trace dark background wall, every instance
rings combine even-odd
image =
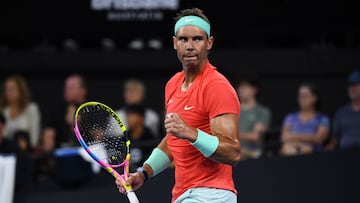
[[[358,47],[360,43],[359,31],[359,14],[355,1],[329,0],[294,0],[290,1],[284,0],[275,0],[271,1],[259,0],[233,2],[229,1],[209,1],[205,3],[201,0],[170,0],[136,1],[138,9],[125,8],[127,3],[135,1],[121,0],[102,1],[109,2],[108,7],[101,9],[95,9],[93,5],[96,0],[85,0],[75,1],[67,0],[51,2],[44,0],[30,1],[21,0],[17,1],[5,1],[0,8],[1,17],[0,47],[11,50],[18,49],[37,49],[41,45],[48,45],[56,49],[61,49],[63,41],[68,38],[75,39],[82,48],[95,49],[100,47],[100,39],[109,37],[113,39],[119,47],[127,47],[127,41],[139,37],[150,38],[154,37],[162,39],[168,48],[171,44],[170,32],[172,34],[172,18],[178,8],[197,7],[204,9],[210,18],[213,25],[213,32],[218,42],[217,46],[224,46],[229,48],[244,47],[313,47],[326,45],[332,47]],[[122,14],[138,14],[142,12],[148,14],[159,14],[161,18],[136,18],[117,20],[112,20],[108,18],[109,13]],[[176,6],[166,6],[170,2]],[[117,6],[119,2],[124,4]]]

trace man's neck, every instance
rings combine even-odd
[[[205,64],[204,64],[199,67],[189,68],[185,68],[184,71],[185,76],[184,81],[182,84],[181,89],[183,91],[187,91],[191,86],[194,81],[199,74],[201,73],[205,66]]]

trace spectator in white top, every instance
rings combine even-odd
[[[20,130],[29,132],[30,137],[30,142],[32,147],[37,146],[40,133],[41,123],[41,115],[40,110],[37,104],[30,99],[30,92],[27,85],[25,78],[20,75],[11,75],[5,79],[3,86],[3,90],[2,94],[0,98],[0,109],[3,113],[7,121],[4,130],[4,137],[10,139],[14,139],[15,132]]]
[[[122,108],[121,108],[116,111],[127,127],[127,125],[125,107],[125,106],[129,105],[138,104],[144,104],[145,96],[146,88],[145,90],[145,85],[141,80],[133,78],[131,78],[126,81],[124,85],[124,90],[123,95],[125,104],[124,104]],[[160,135],[160,117],[159,113],[152,109],[146,106],[145,111],[145,116],[144,125],[150,129],[152,133],[155,137],[159,137]]]

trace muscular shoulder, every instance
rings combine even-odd
[[[203,77],[202,81],[200,85],[205,94],[222,94],[220,93],[225,92],[229,91],[232,92],[235,90],[234,88],[226,77],[215,68],[213,66],[211,69],[206,72],[207,73],[203,75]],[[224,91],[219,91],[222,90]]]
[[[220,72],[215,67],[211,67],[210,71],[209,69],[208,71],[206,75],[205,74],[206,80],[209,84],[228,83],[229,83],[228,79]]]

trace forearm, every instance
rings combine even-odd
[[[227,164],[234,165],[240,160],[240,146],[239,137],[238,118],[236,114],[224,114],[214,118],[210,120],[210,130],[212,134],[208,134],[208,133],[196,128],[190,126],[186,124],[178,114],[174,113],[167,116],[165,120],[165,124],[166,132],[181,139],[187,140],[196,148],[206,157],[213,159],[219,162]]]
[[[292,135],[293,139],[299,142],[304,142],[316,144],[320,144],[323,143],[324,140],[323,139],[320,135],[306,134],[296,134]]]
[[[218,162],[231,165],[236,165],[240,159],[241,150],[240,143],[238,139],[232,139],[220,137],[219,140],[219,144],[215,152],[210,158]]]
[[[153,151],[147,160],[144,162],[143,167],[144,169],[147,173],[149,177],[155,176],[156,175],[169,166],[173,159],[171,155],[170,151],[167,145],[167,137],[166,137],[162,139],[162,140],[158,145]]]
[[[197,129],[196,131],[197,136],[195,141],[190,143],[194,146],[206,157],[208,157],[213,160],[219,162],[226,164],[233,165],[237,164],[240,159],[240,144],[239,139],[226,136],[221,136],[211,135]]]

